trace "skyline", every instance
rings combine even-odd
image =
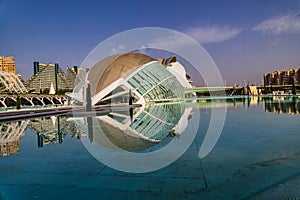
[[[300,49],[300,0],[282,1],[269,1],[265,2],[255,1],[229,1],[225,3],[220,1],[191,1],[187,3],[182,1],[173,1],[171,5],[166,1],[154,1],[146,5],[141,1],[130,1],[131,3],[119,1],[100,2],[96,1],[82,2],[62,1],[33,1],[29,4],[24,1],[18,0],[13,1],[1,0],[0,5],[0,24],[1,28],[0,37],[0,54],[5,56],[14,55],[18,74],[22,74],[26,81],[33,73],[33,61],[37,60],[44,63],[57,62],[65,71],[67,66],[80,65],[89,52],[99,43],[113,35],[130,29],[144,27],[160,27],[167,28],[182,32],[192,37],[205,48],[217,65],[226,83],[230,84],[247,81],[260,85],[264,73],[285,69],[299,68],[300,64],[298,56]]]

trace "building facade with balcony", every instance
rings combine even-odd
[[[296,85],[300,84],[300,68],[294,68],[296,69],[284,70],[276,71],[264,74],[264,85],[291,85],[296,84]]]
[[[0,56],[0,71],[2,72],[6,72],[11,73],[15,75],[16,75],[16,67],[14,59],[14,56]]]

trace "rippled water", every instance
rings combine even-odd
[[[242,199],[250,197],[276,184],[300,174],[300,133],[300,102],[298,98],[276,98],[231,98],[224,100],[199,100],[182,104],[168,105],[156,105],[139,112],[134,109],[133,114],[116,112],[97,120],[102,128],[102,137],[95,131],[90,134],[87,120],[76,120],[65,117],[51,117],[25,120],[1,124],[0,181],[0,199],[143,199]],[[103,138],[108,138],[110,142],[124,151],[139,153],[154,152],[166,146],[174,140],[182,140],[195,129],[191,126],[199,123],[197,135],[188,149],[179,159],[166,167],[159,170],[147,173],[127,173],[110,168],[98,161],[87,149],[83,141],[101,146],[110,150],[114,150]],[[198,157],[211,117],[211,108],[221,108],[227,105],[226,121],[222,133],[212,151],[202,159]],[[176,126],[186,111],[188,122],[187,127],[180,128]],[[152,122],[151,129],[141,129],[142,126],[146,127]],[[141,133],[143,137],[136,138],[135,132]],[[130,127],[125,130],[123,126]],[[149,124],[143,125],[144,121]]]

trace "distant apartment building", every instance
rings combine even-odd
[[[296,84],[300,84],[300,68],[296,69],[295,70],[295,74],[294,74],[296,82],[294,83]]]
[[[16,67],[14,59],[14,56],[0,56],[0,70],[1,72],[5,72],[14,73],[12,74],[16,75]]]
[[[264,85],[285,85],[300,84],[300,68],[295,68],[297,69],[284,70],[276,71],[264,74]]]
[[[23,84],[21,75],[17,74],[16,73],[16,67],[15,63],[14,56],[0,56],[0,93],[26,93],[27,91]]]

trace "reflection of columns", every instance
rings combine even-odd
[[[248,96],[248,103],[247,106],[248,106],[248,109],[250,107],[250,103],[251,103],[251,98]],[[249,95],[249,94],[248,94]]]
[[[60,131],[60,118],[58,115],[57,119],[58,127],[57,126],[57,131],[59,138],[59,143],[62,143],[63,139],[62,140],[62,135]]]
[[[43,134],[41,134],[38,132],[37,132],[38,146],[39,147],[43,147]],[[41,119],[40,127],[40,131],[44,130],[43,129],[43,119]]]
[[[43,139],[42,134],[41,136],[38,132],[37,134],[37,138],[38,146],[39,148],[43,147]]]
[[[88,136],[90,140],[90,142],[93,142],[93,118],[91,117],[87,117],[87,121],[88,131]]]
[[[296,100],[297,101],[295,97],[292,98],[291,107],[291,111],[293,114],[297,114],[296,104]]]

